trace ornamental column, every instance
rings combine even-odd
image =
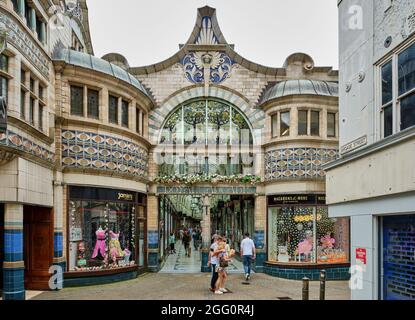
[[[20,17],[23,17],[21,18],[25,19],[25,0],[18,0],[18,10]]]
[[[156,272],[159,270],[159,224],[158,220],[159,206],[159,198],[154,194],[148,194],[147,201],[147,223],[148,245],[148,267],[151,271]]]
[[[24,275],[23,238],[23,205],[19,204],[5,204],[4,242],[5,243],[4,250],[3,277],[3,300],[25,300]]]
[[[46,25],[43,21],[41,24],[41,25],[39,38],[42,43],[43,44],[45,45],[47,41],[46,40]]]
[[[55,172],[54,189],[54,253],[53,264],[62,267],[62,272],[66,272],[66,259],[64,255],[64,245],[63,240],[64,236],[63,232],[64,228],[63,209],[63,204],[66,199],[64,199],[64,188],[62,180],[62,172]]]
[[[266,223],[267,219],[266,218],[267,213],[266,202],[266,195],[255,195],[255,227],[254,240],[256,248],[256,267],[255,272],[263,272],[264,264],[266,260],[266,239],[265,237],[267,228]]]
[[[36,12],[34,8],[31,8],[30,11],[30,28],[35,34],[37,30],[36,25]]]
[[[203,220],[201,221],[202,235],[201,261],[201,272],[209,272],[211,271],[208,265],[208,257],[210,249],[211,241],[211,225],[210,202],[210,196],[203,196]]]

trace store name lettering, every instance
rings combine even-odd
[[[294,196],[282,196],[278,197],[276,197],[275,196],[274,201],[282,202],[291,201],[308,201],[308,197],[306,196],[298,196],[300,197]]]
[[[314,221],[314,219],[313,215],[303,215],[299,216],[295,216],[294,218],[294,221],[298,223],[299,222],[307,222]],[[322,219],[322,215],[320,214],[318,214],[317,217],[317,221],[320,221]]]
[[[122,200],[131,201],[133,200],[133,195],[131,194],[122,193],[118,193],[118,200]]]

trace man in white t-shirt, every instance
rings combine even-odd
[[[247,281],[250,280],[251,269],[251,265],[252,261],[256,258],[256,254],[255,245],[252,239],[250,239],[250,234],[246,233],[244,238],[241,243],[241,256],[243,260],[244,269],[245,273],[245,277]]]
[[[213,242],[210,248],[208,263],[208,264],[212,269],[212,273],[210,291],[215,293],[216,289],[216,283],[218,279],[218,273],[216,269],[216,267],[218,263],[217,251],[219,236],[215,234],[212,238]]]

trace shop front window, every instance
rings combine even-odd
[[[133,203],[98,201],[75,200],[69,203],[70,217],[69,221],[70,225],[69,254],[69,271],[97,271],[105,269],[118,268],[126,267],[135,265],[136,255],[135,207]]]
[[[348,246],[349,236],[349,223],[347,219],[332,219],[328,217],[328,210],[326,206],[289,206],[269,207],[268,212],[269,232],[268,236],[269,240],[269,259],[271,262],[292,263],[345,263],[349,262]]]

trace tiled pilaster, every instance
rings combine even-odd
[[[25,300],[24,278],[23,243],[23,205],[17,204],[6,204],[5,207],[4,254],[3,275],[3,300]]]

